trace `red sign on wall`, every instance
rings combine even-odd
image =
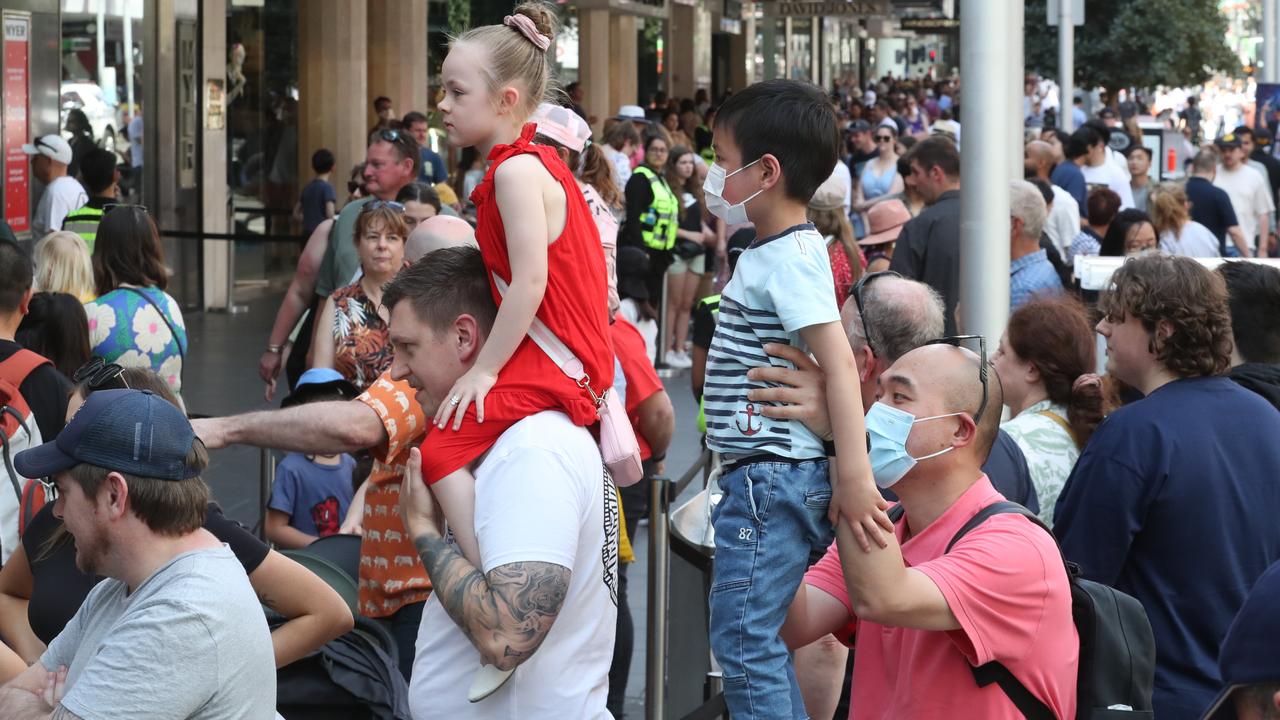
[[[28,139],[30,18],[28,14],[4,13],[3,18],[3,60],[2,65],[3,129],[4,218],[15,233],[30,231],[29,212],[29,158],[21,149]]]

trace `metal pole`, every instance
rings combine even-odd
[[[1280,56],[1277,52],[1276,42],[1277,36],[1277,0],[1263,0],[1263,44],[1261,57],[1259,58],[1262,62],[1262,82],[1275,83],[1280,76],[1277,60]]]
[[[136,114],[134,87],[134,73],[132,31],[132,25],[133,19],[130,12],[130,2],[122,2],[123,28],[123,36],[125,67],[126,95],[130,118]],[[150,130],[144,127],[144,134]]]
[[[265,522],[267,514],[269,500],[274,480],[276,464],[274,455],[270,449],[260,448],[260,485],[259,506],[260,512],[259,537],[266,543]]]
[[[1023,1],[1009,3],[1009,28],[1005,36],[1009,39],[1008,44],[1009,62],[1007,71],[1009,80],[1009,99],[1014,111],[1009,117],[1017,119],[1005,141],[1004,145],[1009,164],[1009,180],[1022,179],[1024,175],[1024,154],[1025,120],[1023,108],[1025,94],[1024,45],[1024,14]]]
[[[1073,116],[1074,102],[1074,31],[1072,5],[1074,0],[1059,0],[1059,23],[1058,27],[1059,49],[1059,64],[1060,108],[1058,122],[1058,127],[1069,134],[1074,128]]]
[[[990,39],[1010,36],[1015,0],[989,0],[965,3],[961,16],[962,121],[965,127],[961,167],[960,324],[965,332],[985,334],[989,344],[1000,338],[1009,312],[1010,211],[1007,143],[1011,133],[1008,96],[1011,86],[1007,74],[1015,64],[1008,44]]]
[[[666,707],[667,632],[669,561],[668,508],[667,503],[670,480],[665,477],[654,477],[650,482],[648,582],[648,611],[646,658],[646,685],[645,716],[647,720],[666,720]]]
[[[105,2],[99,2],[96,17],[96,44],[97,80],[100,85],[105,82],[105,44],[106,40],[105,25]],[[116,91],[113,83],[108,97],[117,103]],[[113,126],[119,124],[113,122]]]

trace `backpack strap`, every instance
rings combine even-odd
[[[1047,705],[1035,696],[1000,662],[992,661],[980,666],[970,666],[971,671],[979,687],[985,687],[995,682],[1028,720],[1055,720],[1055,715]],[[1004,514],[1022,515],[1053,537],[1053,533],[1041,519],[1022,505],[1008,501],[999,501],[985,507],[962,526],[950,540],[944,552],[949,552],[956,543],[967,534],[993,516]],[[1064,558],[1068,579],[1072,578],[1072,573]]]
[[[50,360],[32,351],[25,349],[20,349],[1,363],[0,361],[0,380],[6,380],[19,389],[22,384],[33,371],[46,363],[52,365]]]

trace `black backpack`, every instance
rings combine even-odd
[[[1064,559],[1071,589],[1073,618],[1080,641],[1077,687],[1077,720],[1147,720],[1154,717],[1152,702],[1156,648],[1152,630],[1144,609],[1138,600],[1113,588],[1081,577],[1079,567]],[[1053,711],[1034,695],[1001,663],[994,661],[971,669],[980,688],[996,682],[1028,720],[1056,720]],[[948,552],[962,537],[994,515],[1021,514],[1053,536],[1052,532],[1035,514],[1015,502],[1001,501],[985,507],[959,529],[949,542],[944,552]],[[890,510],[890,518],[895,524],[905,511],[898,505]]]

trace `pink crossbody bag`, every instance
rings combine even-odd
[[[625,409],[611,388],[607,388],[598,396],[590,386],[590,380],[581,362],[565,344],[535,315],[527,334],[568,377],[584,390],[595,405],[599,424],[599,448],[605,464],[617,487],[631,486],[643,478],[643,470],[638,442]],[[493,279],[500,294],[505,296],[509,285],[494,273]]]

